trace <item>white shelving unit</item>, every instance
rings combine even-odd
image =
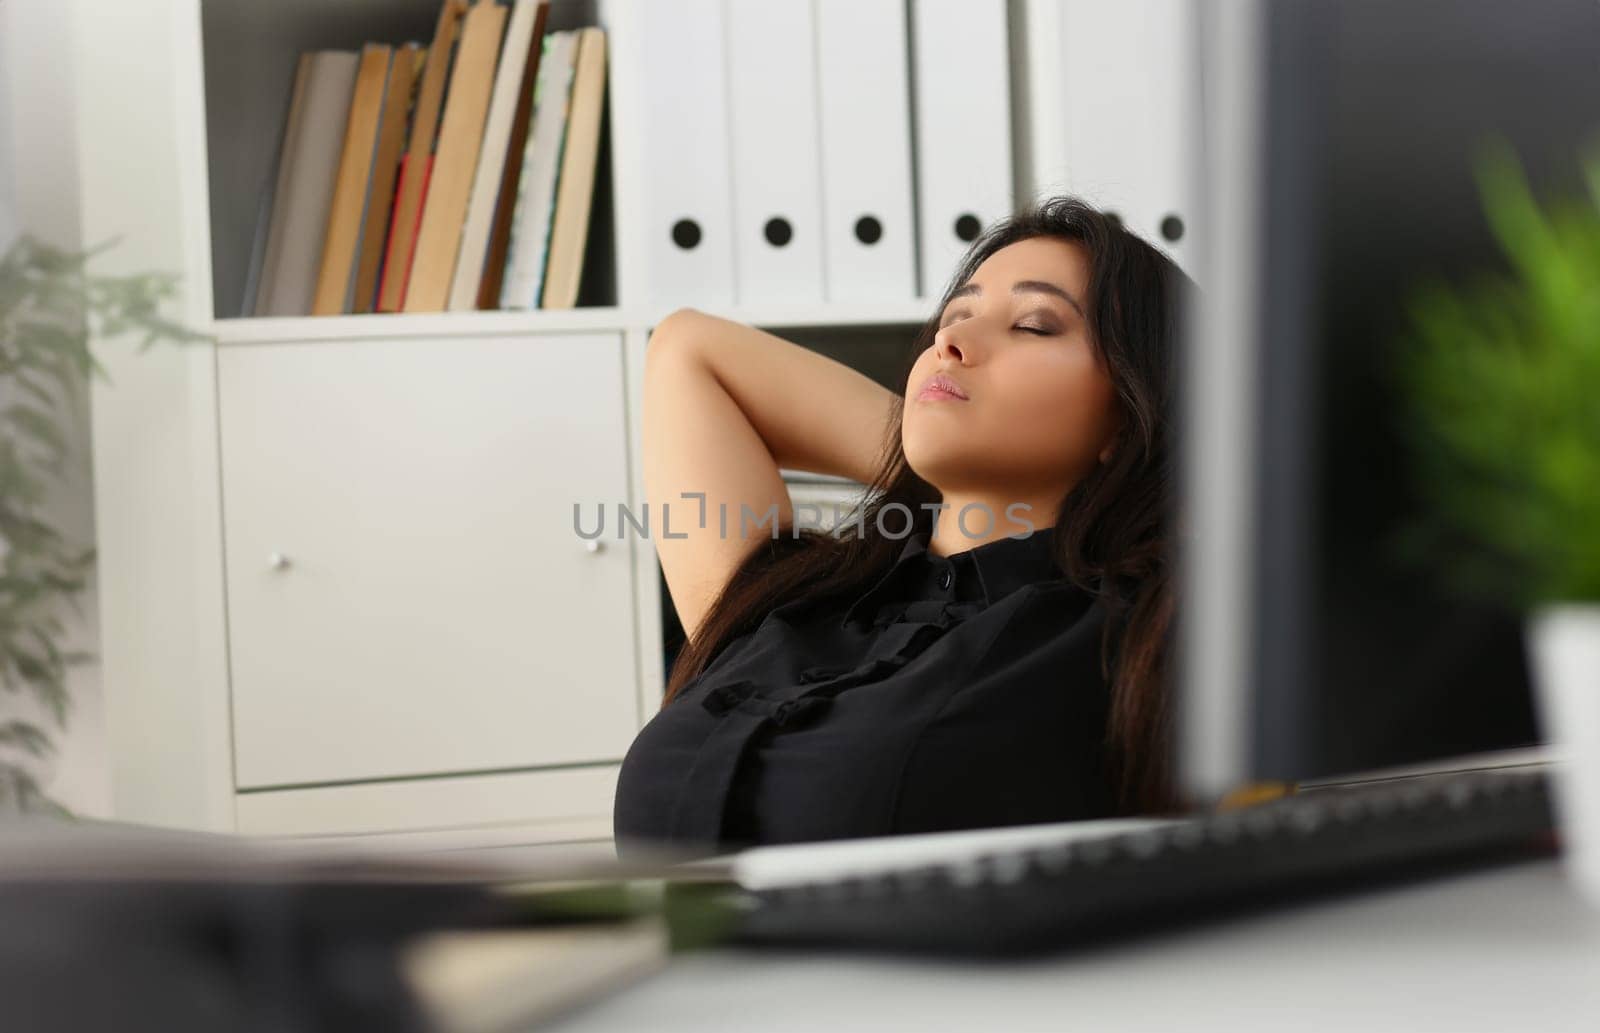
[[[613,303],[568,311],[216,319],[240,308],[259,185],[271,168],[293,57],[299,50],[429,38],[438,0],[146,0],[140,4],[76,3],[73,20],[84,241],[121,241],[98,261],[102,272],[176,271],[184,284],[173,315],[215,335],[214,343],[140,351],[127,340],[95,342],[108,378],[92,388],[104,685],[116,817],[154,824],[282,836],[372,837],[371,842],[521,844],[609,838],[616,765],[662,693],[662,607],[654,548],[636,536],[591,552],[570,531],[570,500],[642,502],[637,431],[645,342],[663,312],[620,304],[632,265],[624,219],[646,170],[628,161],[629,109],[611,108],[608,190],[597,190],[585,292]],[[921,300],[721,313],[795,338],[870,370],[898,363],[934,302]],[[1027,100],[1030,62],[1053,59],[1022,28],[1034,3],[1011,3],[1017,197],[1035,195],[1028,161],[1059,106]],[[550,28],[602,24],[600,4],[555,0]],[[611,93],[633,71],[612,63]]]
[[[212,324],[220,344],[261,344],[315,339],[326,340],[392,339],[405,337],[527,335],[590,332],[626,333],[631,330],[649,330],[666,312],[612,307],[595,307],[558,311],[442,313],[438,314],[382,314],[323,317],[221,319]],[[718,314],[748,324],[774,330],[798,327],[895,328],[913,327],[928,317],[930,302],[919,298],[912,302],[891,302],[874,305],[857,303],[830,305],[825,310],[769,308],[754,310],[719,310]]]

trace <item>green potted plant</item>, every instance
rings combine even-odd
[[[81,406],[88,378],[104,374],[89,350],[90,327],[105,336],[143,333],[142,349],[158,341],[205,339],[162,317],[159,306],[176,291],[176,279],[167,275],[101,276],[86,271],[87,262],[104,247],[85,253],[68,253],[23,236],[0,255],[0,812],[65,813],[42,789],[40,769],[55,749],[53,734],[65,729],[71,706],[66,679],[69,668],[90,658],[88,653],[63,648],[64,614],[78,608],[93,567],[93,549],[65,537],[48,519],[46,503],[52,484],[64,474],[71,457],[64,424],[73,407]]]
[[[1510,146],[1496,139],[1483,149],[1475,171],[1489,225],[1510,264],[1507,273],[1487,274],[1460,289],[1435,281],[1415,291],[1400,356],[1400,380],[1410,403],[1409,441],[1427,515],[1408,535],[1409,547],[1423,546],[1460,592],[1514,605],[1524,618],[1536,707],[1545,738],[1562,751],[1553,790],[1570,872],[1600,904],[1600,145],[1590,148],[1583,162],[1588,197],[1537,202]]]

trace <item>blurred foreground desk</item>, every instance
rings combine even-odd
[[[1132,1030],[1307,1031],[1591,1032],[1600,1027],[1600,915],[1588,910],[1565,883],[1558,860],[1539,860],[1305,904],[1021,963],[967,964],[834,954],[719,951],[680,958],[658,976],[544,1028],[561,1033],[647,1029],[657,1033],[722,1030],[836,1033],[847,1031]]]

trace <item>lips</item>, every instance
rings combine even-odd
[[[968,396],[964,389],[953,379],[944,373],[937,373],[925,381],[917,398],[949,398],[961,400],[968,400]]]

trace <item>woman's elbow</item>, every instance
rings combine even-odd
[[[646,347],[646,368],[668,357],[679,358],[692,346],[693,335],[685,331],[687,326],[697,313],[695,309],[688,307],[680,307],[658,320],[650,332]]]

